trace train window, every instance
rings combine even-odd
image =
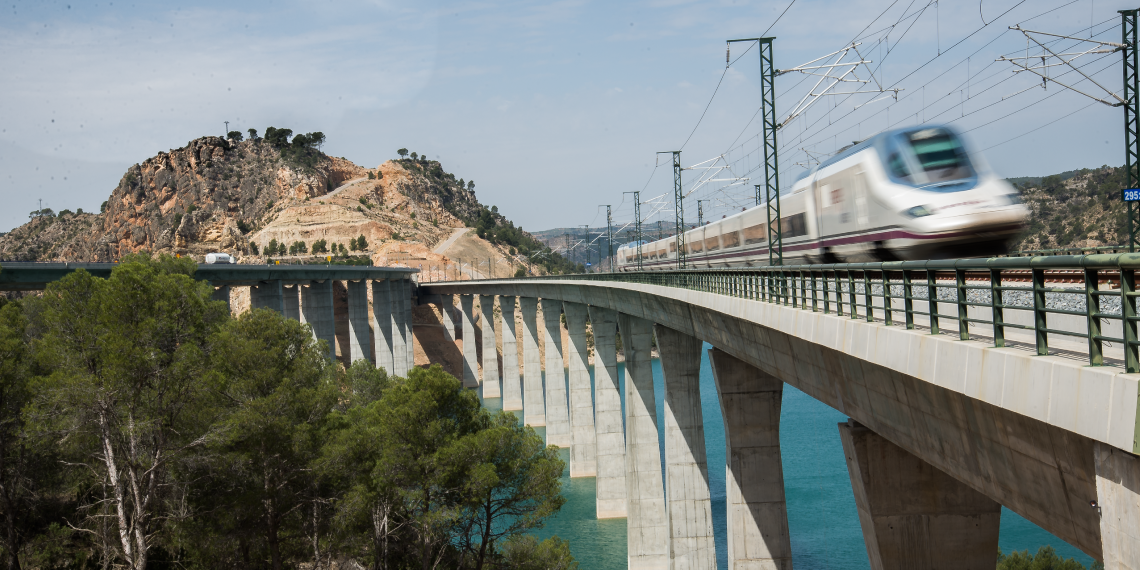
[[[889,137],[884,161],[891,178],[899,182],[917,186],[932,184],[939,185],[928,189],[932,191],[949,192],[967,189],[967,184],[938,184],[971,178],[977,175],[960,139],[950,129],[935,127],[900,133]]]
[[[659,259],[665,259],[668,257],[667,250],[665,249],[661,249],[657,251],[657,255]]]
[[[668,249],[670,253],[675,253],[677,248],[676,247],[676,242],[670,242],[669,245]]]
[[[783,234],[781,238],[792,238],[807,235],[806,222],[806,218],[804,213],[799,213],[781,219],[780,227]]]
[[[732,231],[726,233],[721,236],[722,244],[725,249],[734,248],[740,246],[740,234],[736,231]]]
[[[764,223],[745,228],[743,232],[745,244],[763,243],[767,241],[767,228]]]
[[[689,253],[700,253],[703,249],[703,241],[697,239],[687,244],[687,247],[689,247]]]
[[[705,249],[708,251],[715,251],[719,249],[720,245],[718,236],[712,236],[714,237],[709,237],[704,240]]]

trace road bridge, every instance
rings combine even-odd
[[[1140,255],[1083,256],[800,266],[717,271],[676,271],[420,284],[418,302],[451,304],[457,294],[464,333],[475,330],[474,298],[479,296],[485,345],[498,334],[504,341],[504,375],[500,379],[493,349],[483,353],[483,393],[504,395],[504,408],[524,408],[526,421],[569,439],[571,477],[597,476],[598,517],[627,517],[629,568],[715,568],[711,515],[698,380],[702,341],[713,345],[709,354],[726,427],[729,568],[792,568],[780,455],[779,424],[782,387],[787,382],[851,418],[838,426],[872,568],[994,568],[1002,504],[1116,570],[1140,568],[1140,461],[1135,270],[1140,267]],[[545,314],[563,309],[570,343],[560,347],[569,373],[548,370],[546,387],[530,378],[541,374],[535,313],[540,302]],[[649,362],[652,337],[656,336],[664,378],[664,416],[657,418]],[[625,352],[627,407],[621,416],[613,338],[619,330]],[[524,374],[512,360],[515,310],[522,310]],[[591,393],[586,338],[587,317],[594,336],[595,386]],[[476,371],[475,343],[463,343],[467,370]],[[562,339],[546,334],[547,366],[561,367],[548,351]],[[659,457],[658,427],[664,424],[665,458]],[[497,295],[503,321],[496,324],[492,305]]]
[[[326,341],[331,359],[337,357],[337,323],[347,324],[348,335],[341,342],[341,353],[350,361],[367,359],[395,375],[404,376],[414,364],[411,310],[415,286],[413,279],[418,270],[400,267],[349,266],[335,265],[271,265],[206,264],[198,266],[193,278],[210,282],[215,288],[214,299],[230,302],[232,288],[248,287],[251,308],[270,308],[290,318],[309,324],[316,339]],[[82,269],[97,277],[108,278],[117,263],[27,263],[11,262],[0,265],[0,291],[23,291],[38,290],[74,271]],[[334,281],[345,288],[347,311],[338,310],[334,298]]]

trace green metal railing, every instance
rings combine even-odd
[[[1049,339],[1056,336],[1083,338],[1087,343],[1088,363],[1093,366],[1105,365],[1105,343],[1121,346],[1126,372],[1140,372],[1140,344],[1138,333],[1136,270],[1140,268],[1140,254],[1031,257],[787,266],[744,269],[685,270],[568,275],[525,278],[530,280],[571,280],[625,282],[683,288],[787,306],[913,329],[928,328],[931,334],[952,334],[954,327],[960,340],[969,340],[971,335],[991,338],[995,347],[1007,346],[1006,332],[1012,328],[1032,332],[1032,343],[1038,355],[1050,354]],[[1082,330],[1062,330],[1049,319],[1067,316],[1083,320]],[[1082,310],[1048,305],[1051,293],[1062,304],[1085,304]],[[1122,336],[1107,336],[1103,330],[1110,323],[1119,323]],[[1119,313],[1101,310],[1106,298],[1111,305],[1119,301]],[[1016,323],[1015,311],[1030,317]]]

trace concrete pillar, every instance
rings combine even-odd
[[[616,346],[617,313],[613,310],[590,306],[589,311],[595,346],[594,391],[594,418],[596,434],[596,510],[598,519],[627,517],[626,453],[626,445],[617,367]]]
[[[475,334],[473,304],[474,299],[472,295],[460,295],[462,330],[463,382],[464,387],[478,388],[479,384],[477,375],[478,369],[478,354]]]
[[[658,427],[651,362],[653,322],[619,312],[618,320],[625,357],[626,449],[627,524],[628,561],[630,569],[664,569],[669,567],[668,553],[669,536],[664,493]]]
[[[250,297],[251,309],[268,308],[274,310],[280,314],[284,314],[283,301],[282,285],[280,280],[274,280],[250,287]]]
[[[406,366],[405,373],[415,366],[414,359],[415,346],[413,328],[413,297],[415,293],[416,284],[411,278],[400,280],[402,294],[401,299],[401,305],[403,309],[403,321],[405,341],[405,358]]]
[[[664,415],[666,514],[669,534],[669,567],[676,570],[716,569],[716,559],[700,391],[701,340],[657,324],[655,329],[664,382]]]
[[[347,293],[349,335],[349,363],[362,359],[372,361],[373,355],[369,323],[367,283],[363,280],[346,282]]]
[[[336,356],[335,324],[333,298],[332,280],[326,280],[322,282],[313,281],[308,285],[301,286],[301,311],[302,321],[310,325],[314,336],[317,340],[326,342],[329,357],[335,360]]]
[[[227,307],[227,311],[229,311],[231,307],[230,299],[231,297],[231,289],[230,285],[219,285],[214,291],[211,298],[214,301],[224,301]]]
[[[441,295],[441,302],[440,306],[441,318],[441,323],[444,329],[445,339],[449,342],[454,342],[457,338],[455,325],[453,316],[454,314],[454,299],[452,295]]]
[[[542,380],[542,368],[538,343],[537,314],[537,298],[520,297],[519,301],[523,323],[523,392],[524,424],[536,427],[546,425],[545,407]]]
[[[283,285],[282,287],[284,316],[287,318],[300,321],[299,289],[299,285]]]
[[[414,365],[414,361],[411,357],[411,347],[414,342],[410,329],[410,300],[407,280],[401,279],[389,280],[390,288],[392,315],[394,374],[401,377],[406,377],[409,371]]]
[[[708,352],[724,421],[726,449],[726,481],[728,570],[743,570],[757,568],[791,570],[792,562],[780,447],[779,432],[783,382],[714,347]]]
[[[1000,521],[1000,505],[866,428],[851,420],[838,425],[872,570],[920,570],[940,568],[994,568]]]
[[[1105,570],[1140,570],[1140,458],[1100,442],[1094,442],[1094,459],[1096,475],[1097,503],[1101,515],[1100,520],[1102,559]]]
[[[375,334],[375,361],[377,368],[382,368],[389,374],[395,374],[393,349],[394,345],[394,337],[392,313],[393,311],[390,287],[391,280],[376,280],[371,282],[373,299],[373,318]]]
[[[500,296],[499,301],[501,309],[503,365],[502,388],[503,410],[513,411],[523,409],[523,401],[518,359],[515,310],[517,298],[508,296]]]
[[[581,304],[564,302],[569,344],[566,351],[566,358],[568,362],[569,398],[569,415],[571,435],[570,450],[570,477],[592,477],[597,475],[596,459],[597,449],[597,436],[595,432],[593,403],[586,332],[587,306]],[[616,376],[616,362],[613,370]],[[620,447],[624,448],[624,440]]]
[[[571,441],[567,402],[565,367],[562,350],[561,301],[542,299],[541,302],[544,320],[545,376],[546,424],[547,444],[565,448],[570,447]]]
[[[491,295],[480,295],[482,346],[483,350],[482,361],[482,394],[484,398],[497,398],[501,397],[499,374],[498,355],[496,340],[494,305],[495,296]]]

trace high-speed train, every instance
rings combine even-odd
[[[948,126],[922,126],[884,132],[845,149],[799,176],[788,193],[781,195],[781,222],[784,264],[936,259],[988,256],[1007,252],[1009,242],[1022,229],[1029,213],[1015,189],[991,172],[980,155],[969,153],[961,137]],[[769,257],[766,205],[762,204],[686,232],[684,236],[688,267],[709,268],[767,266]],[[641,244],[642,267],[645,271],[677,268],[677,239],[672,237]],[[621,272],[637,270],[637,242],[621,246],[616,253],[615,269]]]

